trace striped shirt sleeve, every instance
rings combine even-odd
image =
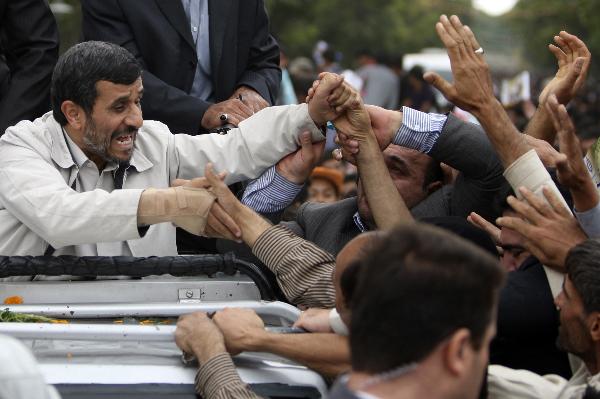
[[[296,305],[321,308],[331,308],[335,306],[335,292],[332,279],[332,274],[335,268],[335,258],[330,254],[316,245],[297,236],[284,226],[275,225],[264,232],[257,240],[252,249],[253,253],[275,274],[278,284],[289,301]]]
[[[263,398],[256,394],[242,381],[237,372],[233,361],[228,353],[221,353],[199,367],[195,380],[196,391],[203,399],[229,399],[233,398],[248,399],[258,399]]]
[[[242,203],[248,206],[257,212],[262,213],[274,213],[282,210],[291,204],[302,188],[302,185],[298,185],[289,181],[278,173],[275,166],[272,166],[259,177],[248,184],[248,185],[242,196]]]
[[[426,113],[406,107],[402,107],[403,117],[402,123],[393,140],[394,144],[419,151],[423,153],[428,154],[438,139],[447,120],[447,116],[442,114]]]

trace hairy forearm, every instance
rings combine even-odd
[[[544,105],[545,104],[540,104],[536,110],[532,118],[528,124],[524,133],[532,137],[546,141],[553,146],[556,132],[552,124],[552,122]]]
[[[251,248],[253,247],[259,236],[272,226],[270,223],[254,211],[245,205],[239,204],[239,209],[234,218],[234,219],[239,226],[242,232],[242,240]]]
[[[403,199],[393,182],[386,165],[381,151],[373,135],[373,139],[369,139],[360,143],[360,150],[357,156],[357,164],[362,186],[365,192],[374,219],[378,229],[384,230],[388,230],[400,224],[410,223],[414,220]]]
[[[350,353],[347,338],[337,334],[329,333],[280,334],[272,333],[266,333],[251,340],[246,349],[250,351],[267,352],[272,353],[290,359],[316,371],[321,374],[328,377],[335,377],[344,372],[350,370]]]
[[[481,124],[497,152],[505,169],[509,166],[522,155],[532,148],[527,144],[524,136],[516,128],[500,103],[494,98],[473,112]]]
[[[574,208],[579,212],[584,212],[589,210],[593,208],[597,205],[600,200],[600,197],[596,188],[591,178],[583,179],[582,183],[576,187],[571,188],[570,191],[572,196]]]

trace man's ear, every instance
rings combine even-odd
[[[592,313],[588,315],[588,324],[591,337],[594,342],[600,342],[600,312],[592,312]]]
[[[470,340],[470,333],[466,328],[461,328],[453,333],[443,345],[445,346],[442,351],[444,365],[447,371],[448,372],[456,376],[460,376],[467,372],[470,372],[469,364],[473,355],[473,349]]]
[[[82,128],[85,122],[86,117],[85,113],[82,108],[82,107],[69,100],[65,100],[61,105],[61,110],[66,119],[68,124],[74,128],[78,130]]]
[[[443,182],[439,180],[438,180],[429,184],[426,188],[427,195],[429,195],[434,192],[441,188],[443,186]]]

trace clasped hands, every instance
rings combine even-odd
[[[378,107],[364,104],[359,93],[347,83],[343,81],[343,77],[330,73],[322,73],[309,90],[306,100],[309,105],[309,113],[313,108],[319,112],[311,112],[311,116],[315,114],[319,114],[318,118],[312,117],[317,122],[332,121],[337,132],[336,142],[342,146],[341,152],[336,152],[335,156],[339,161],[342,157],[354,163],[354,158],[359,152],[360,146],[366,143],[375,143],[382,151],[391,143],[393,136],[400,126],[402,121],[402,113],[388,110]],[[336,82],[337,87],[332,90],[332,82]],[[324,96],[323,93],[331,93]]]
[[[211,162],[205,166],[204,177],[198,177],[190,180],[182,179],[177,179],[172,182],[172,187],[184,187],[190,189],[202,189],[211,193],[215,198],[208,213],[205,227],[201,235],[216,238],[223,238],[240,242],[242,237],[242,231],[237,220],[239,220],[240,214],[246,207],[237,199],[224,182],[226,176],[226,172],[216,173]],[[189,231],[195,235],[199,232]]]

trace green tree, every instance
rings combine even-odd
[[[325,40],[336,49],[344,53],[346,65],[350,63],[355,53],[362,49],[368,49],[375,53],[397,55],[407,52],[418,51],[424,47],[440,47],[434,26],[441,13],[456,14],[468,22],[472,11],[470,0],[369,0],[267,0],[266,4],[269,14],[273,32],[286,49],[290,56],[311,55],[314,44],[319,40]]]
[[[600,49],[600,3],[596,0],[520,0],[512,11],[502,17],[518,36],[523,39],[522,54],[523,58],[531,69],[546,73],[553,71],[556,66],[556,61],[547,48],[548,44],[553,42],[553,38],[561,29],[577,35],[586,42],[592,53],[598,53]],[[598,65],[593,63],[591,67],[598,71]]]

